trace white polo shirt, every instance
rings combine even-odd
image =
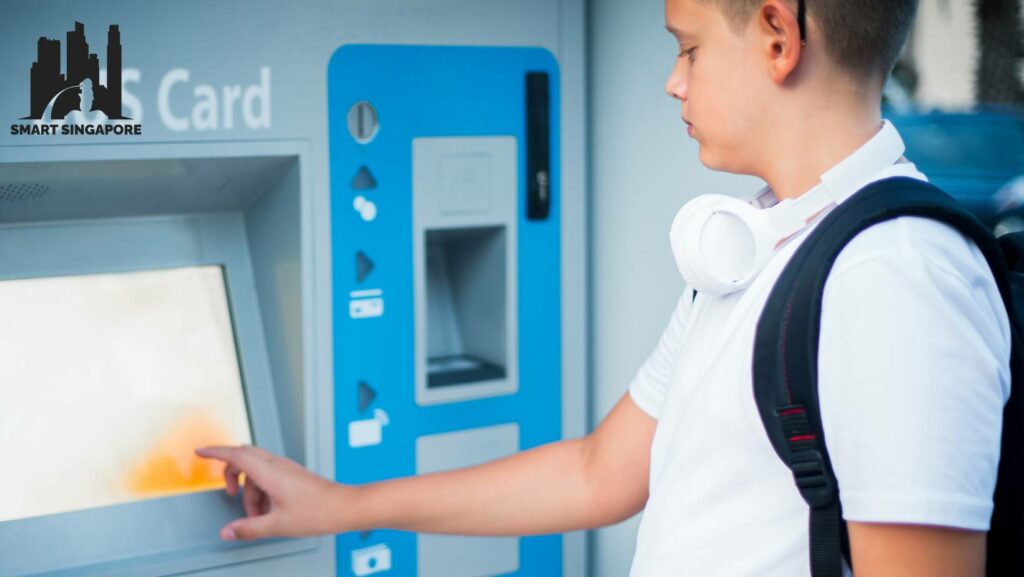
[[[858,236],[840,253],[824,290],[819,355],[819,392],[825,436],[838,482],[845,519],[852,521],[928,524],[981,530],[989,528],[999,452],[1002,410],[1009,393],[1010,330],[1006,313],[987,263],[975,244],[947,225],[918,217],[903,217],[874,226]],[[634,403],[658,421],[651,448],[649,499],[640,524],[630,577],[808,576],[808,508],[797,491],[790,472],[774,452],[761,423],[752,392],[752,360],[756,323],[775,281],[814,224],[782,246],[748,290],[721,296],[684,292],[659,343],[628,387]],[[888,121],[880,132],[860,149],[821,176],[821,184],[834,194],[849,195],[871,182],[895,175],[924,179],[912,163],[888,157],[895,147],[901,156],[904,143]]]

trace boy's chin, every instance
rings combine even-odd
[[[748,173],[741,164],[736,162],[734,156],[727,153],[704,144],[699,144],[699,160],[705,167],[712,170],[731,173],[744,174]]]
[[[728,166],[727,157],[714,148],[705,144],[699,144],[699,160],[708,169],[720,171],[726,171]]]

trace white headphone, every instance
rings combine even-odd
[[[670,233],[671,246],[679,271],[689,286],[701,293],[722,295],[749,287],[777,249],[788,239],[808,225],[819,215],[837,203],[828,193],[825,186],[820,184],[796,199],[786,199],[769,208],[757,208],[751,203],[727,195],[711,194],[699,196],[686,203],[679,211],[673,221]]]
[[[670,235],[671,245],[678,268],[688,285],[699,292],[721,295],[747,288],[782,244],[870,181],[870,177],[899,162],[907,162],[902,157],[905,147],[894,126],[886,120],[877,134],[843,161],[822,175],[822,182],[798,198],[784,200],[767,208],[764,199],[774,197],[767,187],[750,203],[730,196],[713,194],[699,196],[686,203],[678,212],[672,224]]]

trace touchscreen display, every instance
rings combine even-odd
[[[194,457],[193,449],[203,445],[252,443],[252,439],[223,269],[219,265],[0,281],[0,522],[223,487],[223,465]]]

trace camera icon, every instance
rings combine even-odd
[[[352,571],[356,577],[360,577],[386,571],[391,569],[391,550],[384,544],[379,544],[373,546],[352,551]]]

